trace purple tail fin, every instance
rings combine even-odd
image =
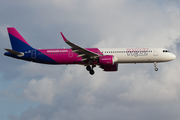
[[[33,49],[26,41],[19,33],[15,28],[11,27],[7,28],[9,36],[11,43],[12,49],[16,51],[21,51]]]

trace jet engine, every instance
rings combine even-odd
[[[116,63],[113,65],[103,66],[99,66],[103,69],[105,70],[103,71],[117,71],[118,69],[118,64]]]
[[[117,58],[112,55],[107,55],[99,57],[99,64],[104,66],[113,65],[115,64],[113,63],[117,61]]]

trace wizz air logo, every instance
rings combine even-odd
[[[141,56],[147,56],[148,54],[148,52],[149,48],[129,48],[125,49],[127,50],[127,56],[136,56],[134,57]]]

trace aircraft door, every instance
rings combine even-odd
[[[71,59],[73,57],[73,53],[71,49],[68,51],[68,55]]]
[[[31,54],[31,58],[34,59],[36,58],[36,50],[32,50]]]
[[[154,48],[153,51],[153,56],[158,56],[158,48]]]

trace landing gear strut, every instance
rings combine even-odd
[[[89,64],[86,68],[87,72],[88,70],[90,74],[93,75],[95,73],[93,69],[93,67],[96,67],[92,65],[92,66],[91,68]]]
[[[157,71],[158,71],[158,69],[155,61],[154,64],[154,68],[155,66],[154,70]]]

